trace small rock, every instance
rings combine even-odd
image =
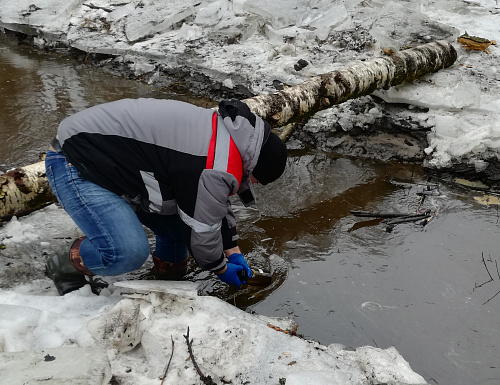
[[[297,71],[299,71],[301,70],[310,64],[306,61],[307,60],[301,59],[294,65],[294,69]]]

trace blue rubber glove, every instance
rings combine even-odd
[[[232,263],[227,263],[226,267],[227,267],[226,271],[225,272],[221,274],[217,274],[220,280],[230,285],[236,286],[239,290],[240,289],[240,285],[243,283],[238,276],[237,273],[243,270],[243,266],[234,264]]]
[[[241,253],[234,253],[228,257],[228,262],[237,265],[243,266],[243,267],[246,272],[247,277],[250,278],[252,277],[252,272],[247,263],[245,259]],[[246,281],[241,282],[246,284]]]

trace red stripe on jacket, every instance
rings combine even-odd
[[[217,113],[213,113],[212,118],[212,134],[208,150],[206,166],[207,169],[213,169],[215,154],[216,145],[217,133]]]
[[[229,155],[227,161],[227,167],[226,171],[234,176],[238,180],[238,187],[241,182],[243,174],[243,168],[242,159],[239,151],[232,138],[230,136]],[[206,169],[213,169],[216,149],[217,145],[217,128],[218,116],[216,112],[212,116],[212,136],[209,145],[206,164]]]

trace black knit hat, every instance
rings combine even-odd
[[[287,149],[285,143],[274,133],[270,132],[268,137],[261,149],[256,166],[251,173],[261,184],[265,185],[274,181],[280,177],[283,173],[286,165],[287,157]]]

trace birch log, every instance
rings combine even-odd
[[[369,94],[377,89],[388,89],[389,87],[412,81],[420,77],[451,66],[457,60],[457,53],[450,43],[443,41],[437,41],[360,63],[347,68],[316,76],[301,84],[287,88],[279,92],[245,99],[251,110],[275,126],[285,126],[298,121],[302,121],[316,112],[352,99]],[[46,179],[44,166],[42,162],[33,165],[14,170],[0,176],[0,219],[32,210],[54,200]],[[281,131],[280,137],[284,140],[290,135],[291,129]]]
[[[420,77],[451,66],[457,60],[457,53],[453,46],[445,41],[437,41],[413,48],[398,52],[354,65],[350,67],[313,77],[302,84],[286,88],[276,93],[256,96],[243,101],[249,105],[252,111],[274,126],[283,126],[306,118],[321,110],[370,93],[377,89],[384,89],[407,82],[411,82]]]
[[[27,166],[11,170],[0,176],[0,220],[4,220],[9,219],[13,215],[19,216],[45,206],[48,202],[53,202],[55,198],[47,180],[44,161]]]

